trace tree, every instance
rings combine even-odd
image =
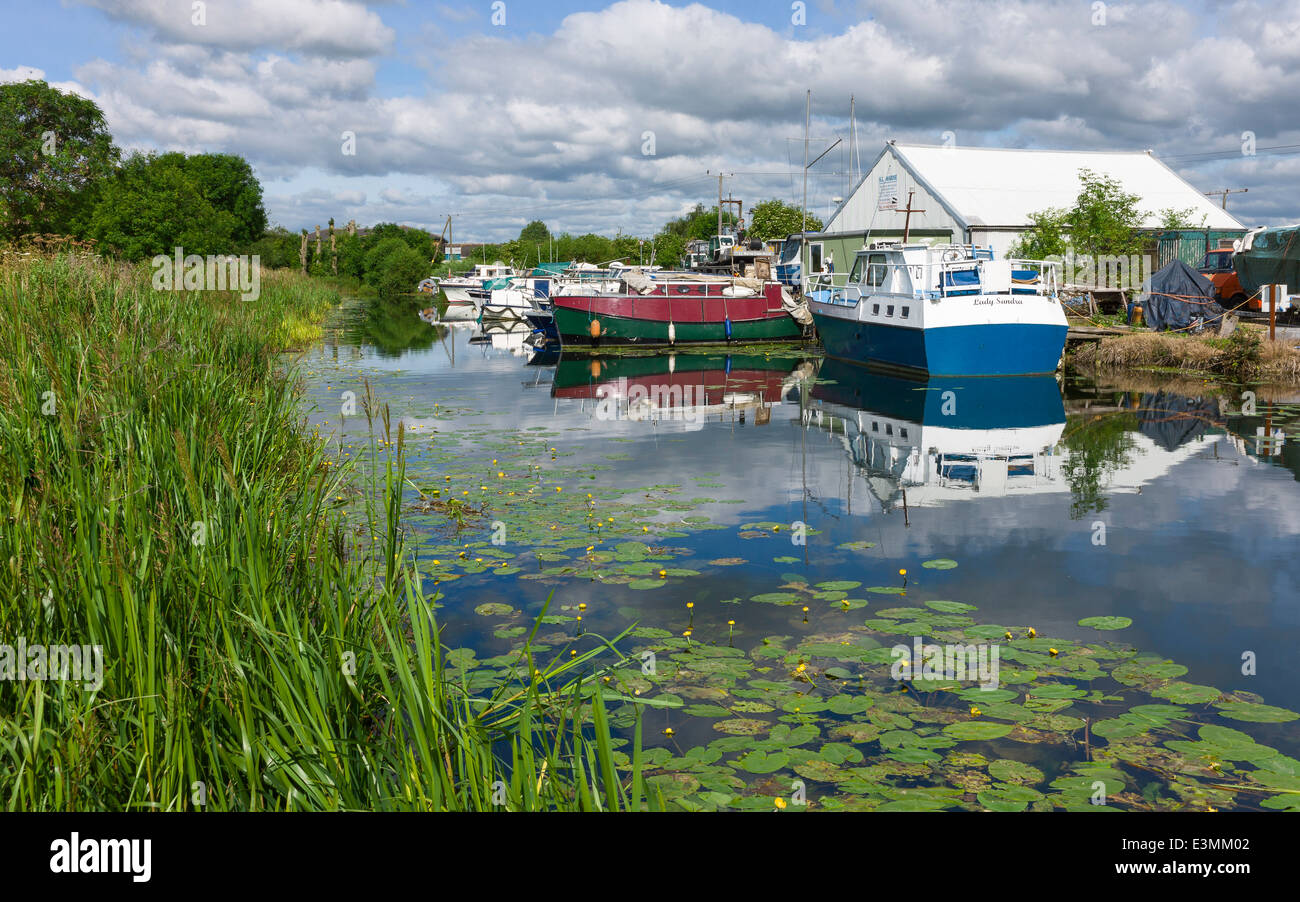
[[[1068,248],[1068,243],[1064,233],[1065,226],[1068,215],[1067,211],[1057,208],[1051,208],[1029,215],[1031,226],[1023,232],[1008,250],[1008,257],[1035,260],[1064,259]]]
[[[31,80],[20,83],[0,85],[0,234],[12,239],[26,233],[68,234],[80,231],[81,221],[93,199],[93,188],[111,174],[120,156],[107,129],[103,113],[93,101],[49,87],[44,81]]]
[[[233,253],[237,248],[237,236],[245,233],[247,226],[232,210],[215,207],[205,195],[205,185],[194,176],[182,153],[136,154],[126,160],[113,177],[104,183],[86,230],[106,248],[129,260],[137,260],[160,254],[170,254],[179,246],[188,254],[203,255]]]
[[[1160,228],[1166,231],[1178,231],[1204,229],[1208,216],[1202,212],[1199,222],[1194,219],[1196,208],[1190,207],[1181,210],[1173,208],[1163,208],[1157,214],[1160,220]]]
[[[239,242],[253,241],[263,234],[267,223],[263,202],[262,188],[249,163],[240,156],[229,154],[200,154],[185,157],[183,165],[205,199],[216,209],[230,212],[237,221],[234,237]]]
[[[805,229],[805,218],[801,209],[788,204],[778,199],[773,199],[757,203],[751,210],[748,237],[766,241],[799,233]],[[823,227],[822,221],[810,213],[806,216],[806,230],[811,231],[820,231]]]
[[[420,279],[427,275],[430,269],[429,261],[412,248],[401,237],[390,237],[382,240],[368,251],[365,258],[365,281],[377,290],[381,297],[412,293]]]
[[[1141,253],[1145,242],[1138,232],[1144,218],[1138,208],[1139,196],[1125,192],[1121,184],[1113,178],[1095,173],[1085,168],[1078,171],[1082,187],[1073,206],[1067,215],[1071,245],[1076,255],[1125,257]]]
[[[539,242],[546,242],[551,238],[549,230],[543,221],[539,220],[535,220],[528,223],[521,231],[519,237],[519,241],[528,246],[532,245]]]
[[[718,220],[718,206],[706,210],[702,204],[697,204],[692,210],[677,219],[671,220],[664,225],[664,232],[682,237],[685,241],[696,240],[706,240],[717,234]],[[736,216],[729,210],[723,212],[722,221],[724,225],[736,223]]]

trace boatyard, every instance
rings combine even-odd
[[[19,872],[131,875],[131,883],[247,882],[246,871],[287,874],[292,891],[374,884],[369,861],[450,860],[489,874],[500,853],[499,819],[445,820],[456,813],[673,813],[681,834],[634,833],[624,849],[658,858],[699,847],[720,814],[743,833],[799,813],[842,813],[882,826],[888,814],[964,812],[997,818],[956,847],[961,860],[1011,861],[1012,876],[1053,893],[1068,859],[1078,883],[1154,862],[1166,873],[1265,873],[1274,813],[1300,812],[1300,667],[1294,654],[1300,564],[1300,217],[1289,110],[1296,4],[1265,21],[1243,6],[951,0],[731,8],[652,1],[463,4],[221,3],[83,4],[16,10],[0,90],[0,487],[0,776]],[[932,869],[933,843],[891,844],[894,871]],[[1177,842],[1231,835],[1193,857]],[[211,872],[214,847],[235,863]]]

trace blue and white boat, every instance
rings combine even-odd
[[[1068,325],[1058,297],[1057,265],[1047,261],[995,260],[991,251],[968,245],[940,245],[881,243],[860,250],[848,274],[822,274],[808,278],[805,289],[813,318],[827,354],[838,359],[927,375],[990,376],[1055,373],[1063,355]]]

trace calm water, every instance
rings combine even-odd
[[[1260,391],[1253,416],[1242,415],[1239,394],[1185,383],[1165,391],[1145,376],[1102,386],[1081,379],[955,380],[918,386],[792,352],[561,362],[531,353],[518,334],[481,335],[474,326],[429,326],[399,304],[373,311],[332,332],[300,361],[313,419],[351,455],[365,445],[366,418],[339,415],[342,393],[371,391],[413,431],[409,477],[420,490],[487,506],[457,535],[443,515],[413,510],[409,523],[428,560],[499,547],[515,557],[469,567],[439,585],[447,642],[474,649],[481,660],[506,652],[552,591],[555,607],[587,604],[581,629],[613,636],[632,621],[698,642],[748,649],[775,635],[789,648],[810,637],[833,637],[882,609],[943,598],[974,605],[973,619],[1079,643],[1116,642],[1184,665],[1186,683],[1257,694],[1266,704],[1300,710],[1300,668],[1293,645],[1300,632],[1300,489],[1295,441],[1300,409]],[[649,709],[645,742],[681,751],[720,738],[714,720],[669,709]],[[658,576],[653,563],[608,582],[619,561],[578,566],[587,544],[600,552],[637,538],[672,550],[662,586],[636,587]],[[1201,704],[1205,722],[1223,723],[1300,758],[1294,725],[1229,721]],[[656,419],[611,396],[636,395],[639,385],[664,393],[674,406]],[[557,550],[577,572],[549,573],[534,553],[548,534],[570,536]],[[1132,618],[1126,630],[1098,632],[1077,623],[1100,614]],[[794,605],[750,601],[793,584],[807,584]],[[738,683],[714,681],[684,702],[711,702]],[[528,500],[526,529],[500,512],[522,496]],[[514,621],[474,612],[485,601],[511,606]],[[862,584],[823,596],[811,596],[825,580]],[[492,522],[511,523],[504,545],[491,545]],[[1062,713],[1099,718],[1114,716],[1102,705]],[[593,531],[589,511],[618,519]],[[1257,673],[1242,675],[1245,653],[1253,652]],[[570,620],[550,640],[579,634]],[[936,558],[957,562],[951,569],[925,569]],[[755,658],[777,678],[781,661]]]

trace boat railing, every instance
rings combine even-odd
[[[894,269],[907,269],[912,293],[891,291],[887,286],[896,281],[896,274],[886,272],[876,284],[850,281],[852,273],[817,273],[808,277],[806,291],[823,302],[852,306],[865,296],[895,294],[901,297],[932,300],[973,295],[1016,295],[1056,297],[1060,289],[1059,263],[1054,261],[1025,259],[965,259],[907,263],[873,264]]]

